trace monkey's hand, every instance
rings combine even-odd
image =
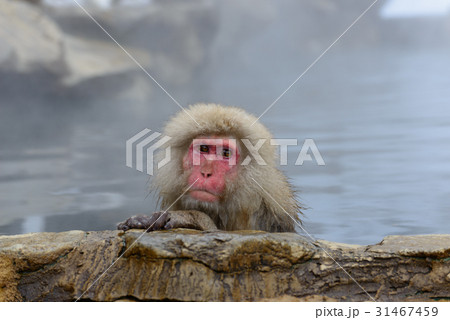
[[[131,229],[147,229],[147,231],[164,230],[179,228],[195,229],[204,231],[209,230],[218,230],[215,224],[209,216],[202,212],[193,210],[187,211],[176,211],[156,212],[149,216],[145,216],[141,215],[132,217],[117,225],[117,229],[125,231]]]

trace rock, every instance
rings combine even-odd
[[[289,233],[268,233],[256,231],[222,232],[202,232],[184,229],[146,233],[134,230],[125,233],[117,231],[92,232],[74,231],[59,233],[41,233],[0,237],[0,301],[73,301],[79,299],[86,301],[370,301],[369,294],[378,301],[429,301],[450,299],[448,276],[450,272],[450,235],[390,236],[377,245],[369,246],[346,245],[324,241],[310,242],[300,235]]]
[[[163,83],[170,85],[182,85],[187,83],[207,58],[206,48],[215,35],[215,22],[209,18],[211,11],[211,6],[201,1],[190,4],[177,3],[170,5],[156,4],[139,8],[128,8],[113,6],[107,10],[89,7],[89,12],[117,42],[116,44],[84,11],[71,7],[50,7],[34,5],[20,1],[5,0],[0,3],[0,72],[5,73],[12,79],[11,74],[17,73],[42,77],[42,73],[49,73],[57,79],[55,81],[45,82],[45,86],[62,89],[87,84],[83,89],[93,87],[93,81],[101,82],[97,87],[111,87],[111,91],[116,92],[117,77],[135,72],[145,75],[141,67]],[[122,79],[126,86],[134,86],[128,80]],[[154,86],[153,80],[146,78],[147,82]],[[92,90],[98,94],[97,89]]]
[[[38,7],[21,2],[7,0],[0,3],[0,71],[28,74],[47,72],[59,77],[59,84],[69,87],[92,79],[117,75],[141,69],[122,49],[106,36],[102,40],[77,37],[65,34],[53,20]],[[148,53],[137,49],[127,48],[128,53],[134,57],[139,63],[147,68],[151,66]]]
[[[63,58],[62,54],[63,38],[62,33],[57,25],[37,8],[25,2],[8,0],[0,1],[0,70],[12,71],[23,73],[45,70],[51,72],[56,72],[60,71]]]
[[[109,33],[122,46],[155,78],[162,83],[175,86],[184,85],[197,75],[198,70],[208,59],[209,47],[215,36],[218,25],[214,8],[210,1],[198,0],[194,1],[171,1],[153,2],[149,5],[137,6],[128,6],[114,5],[106,9],[93,6],[85,6],[90,15],[103,27],[101,29],[84,11],[70,7],[47,7],[46,12],[60,27],[69,39],[74,38],[86,42],[73,51],[77,54],[68,58],[76,64],[80,52],[84,55],[89,53],[95,61],[94,65],[108,65],[114,69],[121,70],[120,64],[129,66],[143,73],[135,62],[127,55],[119,47],[105,32]],[[118,58],[127,59],[118,65],[117,60],[107,59],[111,56],[108,51]],[[106,49],[108,45],[115,48],[98,51],[99,45]],[[107,76],[112,73],[106,68],[102,68]],[[69,49],[73,49],[72,42],[68,41]],[[77,68],[70,68],[75,72]],[[82,78],[75,75],[75,79]]]
[[[104,77],[109,77],[126,73],[132,71],[136,71],[139,67],[125,52],[112,41],[105,41],[90,39],[84,39],[71,36],[65,36],[65,62],[67,70],[66,74],[60,81],[66,86],[73,86],[92,79]],[[126,48],[126,51],[137,61],[146,68],[150,68],[150,58],[148,54],[142,50]]]

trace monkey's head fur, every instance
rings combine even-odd
[[[295,224],[300,222],[301,207],[295,198],[295,194],[285,175],[276,168],[277,156],[275,146],[270,144],[272,136],[268,129],[260,123],[256,117],[239,108],[233,107],[227,107],[215,104],[195,104],[188,109],[177,114],[166,124],[164,135],[172,137],[168,144],[171,148],[171,159],[168,164],[157,170],[156,174],[151,184],[152,190],[158,191],[162,209],[177,210],[194,210],[203,211],[213,219],[219,229],[226,230],[263,230],[273,232],[293,232]],[[240,156],[237,165],[237,175],[232,179],[227,179],[225,189],[216,202],[204,202],[193,198],[185,191],[189,188],[188,179],[190,172],[183,168],[183,159],[187,153],[194,139],[205,136],[224,137],[236,140]],[[260,164],[255,160],[242,142],[242,139],[248,139],[252,146],[256,146],[264,138],[264,142],[257,152],[266,164]],[[157,158],[162,159],[165,155],[165,151],[161,150]],[[252,160],[247,164],[242,163],[249,155]]]

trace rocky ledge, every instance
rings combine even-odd
[[[252,231],[230,232],[201,232],[180,229],[172,231],[145,233],[133,230],[125,233],[117,231],[92,232],[74,231],[59,233],[40,233],[0,237],[0,301],[7,301],[132,301],[366,301],[374,299],[378,301],[427,301],[450,300],[450,235],[390,236],[378,244],[369,246],[348,245],[323,241],[310,242],[302,236],[289,233],[269,233]]]

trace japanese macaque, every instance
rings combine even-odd
[[[134,228],[153,230],[164,230],[176,228],[188,228],[202,230],[262,230],[272,232],[295,232],[295,224],[300,222],[299,216],[301,207],[295,198],[295,194],[285,175],[276,168],[276,147],[270,144],[271,134],[256,118],[239,108],[222,106],[214,104],[198,104],[190,107],[186,112],[181,111],[168,122],[164,134],[170,137],[171,160],[156,172],[151,185],[153,190],[159,193],[159,197],[163,211],[154,213],[149,216],[135,216],[117,225],[119,230],[126,230]],[[253,158],[255,149],[260,157],[259,162]],[[162,149],[160,159],[166,154]],[[249,145],[254,148],[249,152]]]

